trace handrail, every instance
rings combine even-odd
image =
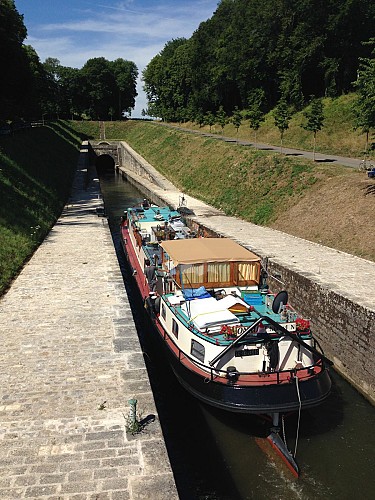
[[[175,342],[167,333],[164,329],[163,334],[163,339],[164,341],[168,340],[175,346],[178,352],[178,359],[181,363],[183,357],[190,361],[190,362],[203,370],[209,370],[211,382],[216,376],[221,376],[225,377],[228,373],[224,370],[214,368],[205,364],[194,358],[185,352],[181,350],[179,346]],[[306,367],[296,368],[289,368],[284,370],[278,371],[267,371],[261,372],[257,371],[253,372],[238,372],[239,378],[241,378],[241,376],[256,375],[264,376],[269,375],[276,375],[277,379],[277,384],[282,383],[280,379],[280,375],[288,373],[294,375],[300,371],[308,370],[317,366],[322,358],[320,357],[318,361]],[[233,347],[233,342],[232,344],[227,347]],[[263,383],[262,379],[259,383]]]
[[[300,371],[308,370],[315,367],[319,365],[319,360],[311,365],[305,367],[297,368],[289,368],[284,370],[278,371],[267,371],[261,372],[257,371],[251,372],[238,372],[239,379],[244,376],[259,375],[263,379],[263,376],[272,375],[276,375],[277,379],[277,384],[281,383],[280,376],[282,374],[291,373],[289,374],[294,375]],[[227,374],[226,370],[222,370],[217,368],[207,366],[206,364],[200,362],[189,355],[176,346],[177,347],[179,356],[178,357],[179,361],[182,362],[182,358],[184,357],[197,366],[203,369],[210,369],[211,379],[212,380],[217,376],[221,376],[225,377]],[[263,384],[263,380],[259,381]]]

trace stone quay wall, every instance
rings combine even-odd
[[[119,155],[121,162],[120,166],[125,166],[134,173],[138,176],[146,179],[153,184],[159,187],[164,188],[164,177],[162,176],[141,156],[126,143],[125,142],[121,142],[119,147],[120,155]]]
[[[271,289],[276,292],[287,288],[291,304],[304,316],[310,318],[315,335],[324,350],[325,354],[333,360],[335,369],[375,405],[375,263],[362,259],[274,230],[262,227],[231,217],[193,198],[185,196],[194,212],[190,219],[195,229],[202,229],[206,234],[230,237],[259,255],[267,265]],[[156,204],[168,204],[175,209],[178,205],[181,194],[168,180],[164,178],[147,162],[124,142],[121,142],[122,162],[120,169],[128,180]]]
[[[270,275],[270,283],[272,290],[279,291],[284,288],[279,281],[285,283],[293,306],[304,316],[311,319],[313,330],[327,357],[333,360],[335,369],[375,405],[375,312],[363,306],[336,292],[328,287],[314,281],[313,277],[304,275],[284,266],[279,265],[270,259],[268,263],[268,271]],[[278,280],[272,279],[276,275]]]

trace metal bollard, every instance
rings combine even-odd
[[[137,423],[137,415],[136,411],[137,403],[137,399],[132,398],[127,402],[131,405],[130,406],[129,423],[130,425],[133,429],[136,427]]]

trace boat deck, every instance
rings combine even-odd
[[[250,292],[242,291],[241,295],[241,299],[251,306],[247,312],[232,312],[238,322],[233,322],[232,326],[239,328],[240,333],[254,324],[258,320],[263,317],[267,317],[279,323],[283,324],[280,314],[274,313],[267,298],[267,294],[259,292]],[[182,295],[179,301],[175,301],[176,296],[172,294],[165,295],[167,305],[173,309],[177,317],[183,324],[191,329],[198,336],[217,344],[223,345],[227,345],[233,342],[233,338],[228,338],[223,328],[224,324],[211,328],[201,328],[194,323],[194,319],[190,313],[189,306],[190,301],[185,301]],[[246,336],[243,341],[247,343],[259,343],[271,339],[280,337],[271,328],[267,328],[265,324],[265,327],[260,329],[257,328]],[[310,333],[301,333],[301,338],[306,340],[312,337]],[[289,311],[289,320],[295,319],[296,313],[293,311]],[[209,315],[211,310],[207,309],[201,315]],[[193,301],[205,300],[197,298]],[[286,318],[284,324],[289,323]]]
[[[169,220],[172,217],[180,217],[181,215],[176,211],[171,210],[168,206],[165,207],[151,206],[148,208],[144,208],[140,206],[132,209],[133,214],[137,214],[134,220],[138,220],[141,222],[150,223],[155,222],[155,224],[162,223]]]

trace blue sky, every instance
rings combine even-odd
[[[86,0],[14,0],[19,13],[24,15],[24,22],[28,32],[28,37],[25,42],[34,47],[42,62],[48,57],[56,58],[65,66],[81,68],[88,59],[96,57],[104,57],[110,61],[120,58],[132,61],[137,65],[140,77],[143,70],[154,56],[162,50],[166,42],[179,37],[189,38],[202,21],[209,19],[215,11],[220,0],[127,0],[123,1],[107,0],[90,1]],[[138,95],[132,117],[140,117],[142,109],[147,107],[146,98],[139,78],[137,89]]]

